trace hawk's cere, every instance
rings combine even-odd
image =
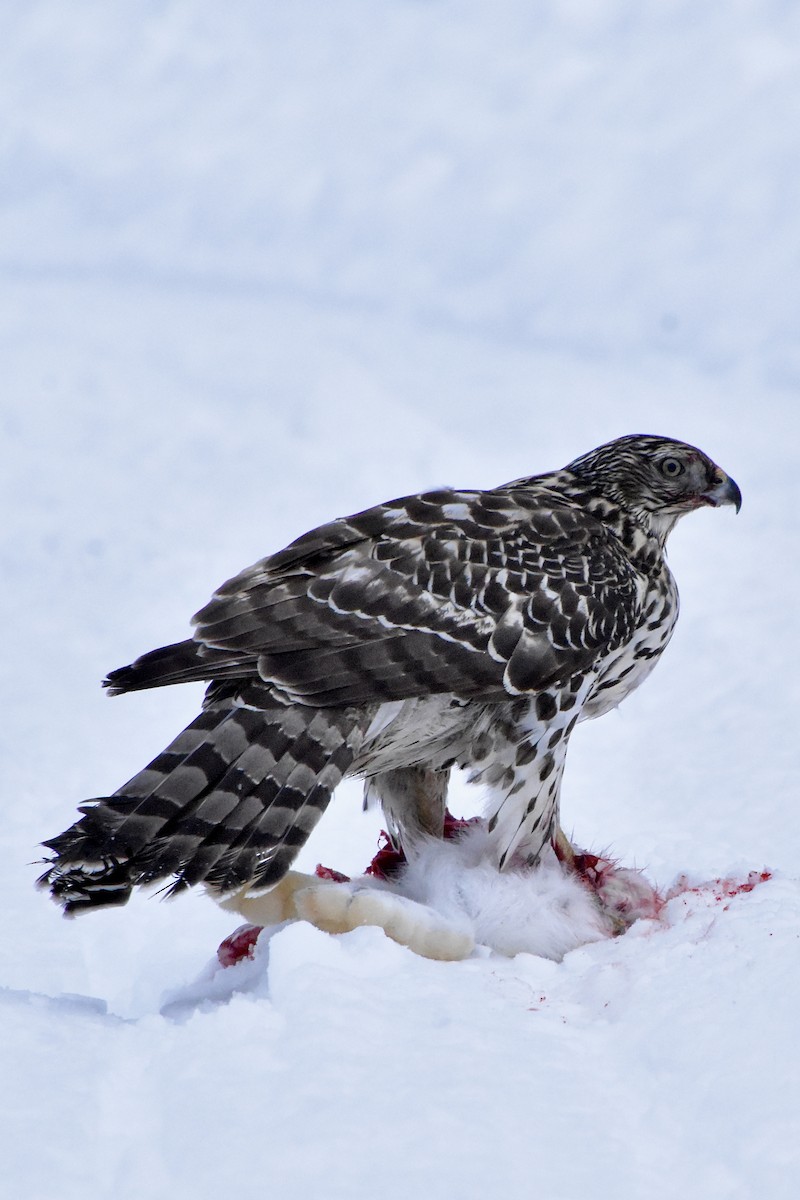
[[[559,838],[559,792],[568,740],[576,723],[614,707],[649,674],[671,635],[678,613],[678,594],[664,555],[665,540],[680,516],[703,505],[742,504],[738,486],[699,449],[671,439],[635,434],[603,445],[553,473],[527,477],[488,491],[442,489],[394,500],[313,530],[224,584],[195,618],[193,638],[152,652],[109,675],[106,684],[112,694],[195,680],[210,681],[202,712],[162,754],[112,796],[81,806],[81,820],[46,844],[54,853],[42,880],[68,911],[126,902],[134,886],[172,878],[171,893],[201,881],[216,892],[268,888],[284,876],[345,774],[363,776],[369,794],[379,799],[398,845],[442,832],[449,770],[457,764],[488,788],[491,847],[497,865],[535,862],[547,841]]]

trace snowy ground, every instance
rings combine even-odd
[[[797,526],[800,435],[800,9],[778,0],[630,5],[621,0],[263,3],[7,0],[0,43],[3,171],[0,175],[0,306],[4,639],[2,901],[0,1161],[12,1195],[174,1200],[217,1196],[458,1197],[794,1198],[800,1155],[800,1066],[797,1049],[800,822],[797,813]],[[663,432],[700,444],[738,480],[745,498],[742,514],[703,512],[681,524],[670,547],[684,607],[674,642],[650,682],[619,711],[574,736],[565,780],[564,823],[582,844],[609,850],[666,888],[682,870],[702,880],[769,867],[774,878],[734,898],[694,892],[671,902],[665,923],[572,952],[562,963],[478,954],[462,964],[425,962],[370,928],[336,938],[302,925],[285,928],[255,960],[213,975],[213,950],[236,922],[199,895],[167,905],[138,896],[127,909],[66,923],[33,884],[38,842],[71,822],[76,803],[119,785],[196,713],[199,689],[107,701],[98,679],[145,649],[185,635],[189,617],[224,578],[321,520],[436,482],[483,486],[559,465],[604,439],[632,431]],[[302,859],[356,872],[371,858],[379,825],[360,813],[357,787],[344,787]],[[464,813],[480,802],[460,790]]]

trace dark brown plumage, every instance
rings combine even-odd
[[[194,680],[210,681],[203,712],[158,758],[112,796],[82,807],[80,821],[46,844],[54,853],[42,880],[68,911],[126,901],[133,886],[174,877],[172,891],[201,881],[221,893],[245,885],[266,888],[283,876],[345,774],[363,774],[400,842],[441,831],[448,769],[457,762],[490,788],[490,824],[499,867],[511,859],[533,861],[558,830],[558,795],[568,739],[575,723],[616,706],[649,673],[668,640],[677,617],[677,591],[663,554],[665,539],[680,516],[699,506],[742,502],[737,485],[698,449],[669,439],[636,434],[601,446],[560,471],[518,480],[490,491],[440,490],[396,500],[318,528],[224,584],[196,617],[193,639],[157,650],[108,675],[111,694]]]

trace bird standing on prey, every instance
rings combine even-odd
[[[442,833],[449,768],[463,766],[488,789],[488,827],[496,865],[533,863],[551,839],[569,852],[559,825],[559,793],[568,741],[575,724],[613,708],[648,676],[671,636],[678,613],[678,593],[665,559],[666,538],[681,515],[705,505],[742,504],[738,486],[698,448],[666,438],[635,434],[607,443],[554,472],[521,479],[487,491],[443,489],[395,500],[319,527],[225,583],[195,618],[193,638],[152,652],[109,675],[105,685],[115,694],[188,681],[210,681],[202,712],[162,754],[114,794],[81,807],[82,818],[45,845],[54,853],[41,880],[68,912],[127,901],[133,886],[171,879],[170,893],[201,882],[220,896],[239,888],[267,889],[282,879],[345,775],[362,775],[369,795],[379,799],[397,846]]]

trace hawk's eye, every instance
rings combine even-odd
[[[673,457],[667,457],[660,464],[660,470],[667,478],[676,478],[683,473],[685,469],[683,464],[677,459]]]

